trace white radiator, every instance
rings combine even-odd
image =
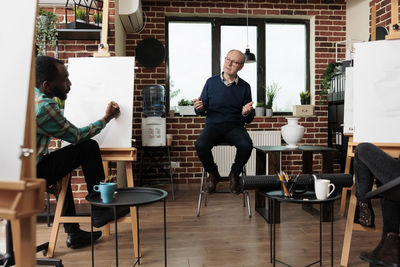
[[[233,146],[219,146],[213,148],[212,153],[213,151],[214,160],[218,167],[219,172],[221,176],[228,176],[235,157],[236,152],[236,148]],[[248,131],[249,134],[253,142],[253,145],[268,146],[281,146],[281,131]],[[256,165],[256,152],[254,148],[251,155],[251,156],[246,166],[247,175],[255,175]],[[266,164],[268,171],[268,158]]]

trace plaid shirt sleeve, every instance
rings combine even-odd
[[[71,143],[72,144],[76,144],[82,141],[89,139],[99,133],[105,127],[106,123],[105,119],[102,119],[90,124],[87,126],[79,128],[74,125],[65,118],[58,107],[57,104],[52,101],[42,106],[40,110],[36,115],[37,125],[37,133],[43,135],[49,136],[61,139]]]

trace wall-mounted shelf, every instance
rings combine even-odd
[[[101,30],[102,29],[58,29],[58,40],[100,40]]]

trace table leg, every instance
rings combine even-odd
[[[321,202],[320,205],[320,241],[319,248],[320,260],[319,258],[320,267],[322,264],[322,224],[323,218],[322,220],[323,216],[323,206]]]
[[[163,201],[164,215],[164,249],[165,267],[167,267],[167,246],[166,229],[166,201],[164,197]]]
[[[272,217],[273,233],[273,267],[275,267],[276,259],[276,225],[274,216],[275,212],[275,210],[276,204],[275,206],[276,201],[274,200],[273,199],[272,208],[272,214],[271,212]]]
[[[139,234],[140,236],[139,229],[139,208],[137,205],[136,209],[137,225],[137,239],[138,251],[140,251],[140,239]],[[138,258],[138,263],[140,266],[140,262],[141,256],[139,253]]]
[[[91,226],[91,249],[92,263],[92,267],[94,267],[94,250],[93,233],[93,220],[92,207],[94,206],[90,205],[90,210]]]
[[[116,267],[118,267],[118,239],[117,222],[117,207],[118,206],[114,205],[114,215],[115,231],[115,245],[116,251],[115,249],[116,257]]]
[[[334,243],[333,238],[333,231],[334,215],[334,203],[332,200],[331,207],[331,267],[333,267],[333,241]]]

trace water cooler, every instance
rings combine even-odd
[[[161,116],[165,115],[164,94],[164,87],[160,85],[150,85],[148,86],[144,86],[142,94],[143,96],[143,115],[145,116],[142,120],[142,146],[166,146],[166,118]]]

